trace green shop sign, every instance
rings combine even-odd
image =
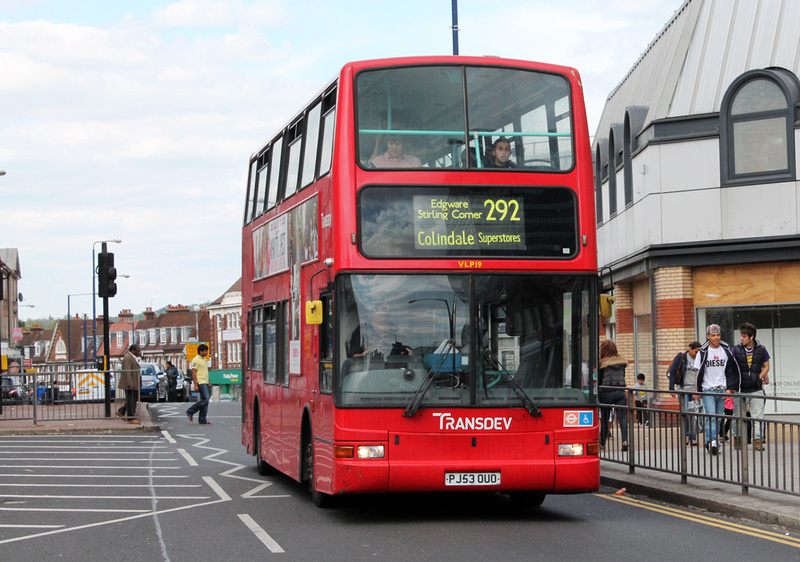
[[[241,384],[241,369],[227,369],[225,370],[209,370],[209,382],[213,385],[234,384]]]

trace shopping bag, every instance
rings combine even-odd
[[[693,425],[693,429],[692,433],[697,434],[704,432],[705,420],[703,416],[692,415],[690,414],[700,414],[704,413],[703,405],[701,400],[690,400],[687,406],[687,412],[690,416],[690,421]]]

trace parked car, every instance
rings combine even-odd
[[[2,381],[0,384],[0,393],[3,404],[28,404],[32,403],[31,392],[29,385],[23,383],[20,376],[12,375],[0,377]]]
[[[167,397],[167,385],[166,376],[161,369],[156,363],[140,362],[142,384],[140,392],[140,401],[165,401]]]

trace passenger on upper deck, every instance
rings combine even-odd
[[[485,161],[485,166],[488,168],[516,168],[515,164],[510,160],[511,154],[511,147],[509,139],[500,136],[493,144],[490,152]]]
[[[371,164],[380,168],[396,168],[401,167],[418,168],[423,166],[419,158],[413,155],[405,153],[404,146],[405,142],[402,135],[390,135],[387,136],[387,152],[371,158]]]

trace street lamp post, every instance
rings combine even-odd
[[[195,305],[193,309],[195,313],[196,317],[196,328],[195,333],[196,341],[200,342],[199,333],[199,313],[201,309],[201,307],[197,305]]]
[[[93,359],[96,364],[96,306],[96,281],[97,273],[95,259],[95,246],[99,243],[122,243],[121,239],[114,239],[110,240],[105,240],[95,241],[92,246],[92,302],[93,320],[92,324],[93,328],[92,335],[93,333]],[[103,321],[107,324],[108,320],[106,317]]]

